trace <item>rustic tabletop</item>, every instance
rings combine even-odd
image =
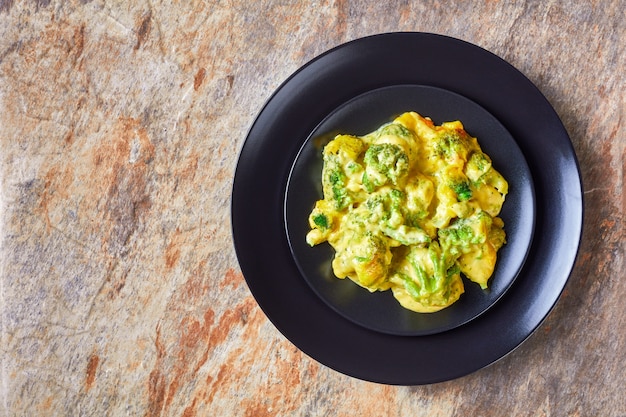
[[[123,2],[115,0],[49,1],[0,1],[0,414],[8,416],[54,415],[247,416],[453,416],[626,416],[626,332],[624,242],[624,172],[626,61],[626,4],[621,0],[504,2],[262,1]],[[239,267],[231,236],[230,197],[238,155],[252,122],[274,90],[302,65],[329,49],[356,38],[391,31],[415,31],[442,34],[468,41],[502,57],[522,72],[542,91],[562,120],[578,157],[584,188],[585,223],[578,257],[561,298],[541,326],[517,349],[496,363],[461,378],[429,385],[389,386],[348,377],[306,356],[273,326],[252,296]]]

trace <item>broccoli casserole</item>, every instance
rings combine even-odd
[[[481,149],[476,138],[468,134],[459,120],[438,125],[415,112],[407,112],[365,136],[338,135],[324,147],[322,177],[323,199],[317,201],[309,216],[310,230],[305,238],[311,247],[327,241],[335,250],[332,268],[337,278],[348,278],[371,292],[391,290],[394,296],[403,307],[416,312],[436,312],[456,302],[465,290],[461,274],[485,290],[494,270],[498,251],[505,243],[504,223],[498,216],[508,191],[508,183],[492,165],[491,159]]]

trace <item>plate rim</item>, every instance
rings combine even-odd
[[[258,304],[270,321],[288,340],[313,359],[341,373],[367,381],[396,385],[419,385],[445,381],[469,374],[490,365],[507,356],[528,339],[545,320],[558,302],[572,272],[580,248],[584,218],[584,198],[579,164],[572,142],[557,113],[539,89],[522,73],[503,59],[481,47],[460,39],[438,34],[423,32],[387,32],[358,38],[338,45],[317,56],[297,69],[273,92],[261,108],[248,131],[237,158],[231,193],[231,230],[235,252],[248,287]],[[395,374],[384,367],[390,363],[374,363],[366,370],[361,369],[362,364],[355,358],[344,356],[339,359],[328,352],[328,348],[304,334],[293,335],[292,331],[298,320],[306,317],[298,314],[290,318],[277,317],[273,314],[276,307],[269,304],[263,298],[265,289],[256,285],[252,276],[256,272],[249,261],[246,245],[240,238],[240,231],[245,226],[237,214],[246,187],[243,161],[258,148],[258,144],[252,143],[251,136],[272,104],[282,92],[308,69],[332,55],[348,49],[359,49],[365,44],[375,42],[392,42],[424,42],[447,43],[457,48],[494,60],[507,75],[516,79],[527,100],[529,95],[545,112],[541,121],[559,131],[559,137],[566,140],[561,142],[559,150],[568,154],[567,167],[570,173],[575,173],[575,178],[568,178],[567,187],[571,195],[561,197],[559,209],[574,214],[574,219],[567,223],[574,228],[570,232],[576,239],[560,245],[567,255],[567,260],[561,262],[562,269],[557,282],[544,283],[550,291],[550,300],[542,303],[542,312],[526,319],[532,319],[530,323],[520,323],[521,328],[515,336],[498,348],[498,352],[487,358],[482,357],[479,363],[464,368],[438,369],[428,368],[425,374]],[[404,338],[414,344],[419,344],[424,353],[432,352],[433,344],[450,351],[451,343],[460,332],[467,333],[476,330],[474,323],[469,323],[468,328],[454,329],[439,335]],[[396,347],[406,349],[406,342],[400,346],[397,337],[376,335],[371,332],[367,336],[375,347],[393,343]],[[450,90],[470,98],[487,109],[518,139],[508,123],[483,104],[484,91],[479,100],[475,96],[456,89]],[[321,309],[328,308],[321,301],[306,300],[305,307]],[[555,219],[541,218],[547,226],[556,226]],[[340,317],[335,327],[349,329]],[[475,349],[486,346],[482,339],[475,342]],[[282,288],[272,288],[279,291],[277,296],[286,295]],[[282,251],[286,242],[276,242]],[[502,300],[493,310],[502,310]],[[255,167],[269,165],[256,161]],[[535,176],[535,190],[540,189]],[[486,316],[495,315],[497,311],[490,311]],[[484,334],[484,329],[480,329],[476,336]],[[284,230],[281,226],[280,235],[285,236]],[[528,163],[534,176],[533,164]],[[440,88],[440,84],[429,84]],[[523,308],[517,305],[510,308]],[[429,344],[423,341],[429,338]],[[527,310],[526,315],[532,316]],[[551,172],[558,175],[558,171]]]

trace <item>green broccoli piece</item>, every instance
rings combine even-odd
[[[367,143],[374,143],[378,141],[381,137],[389,136],[393,136],[413,140],[414,136],[412,132],[403,125],[398,123],[391,122],[382,126],[376,130],[360,138]]]
[[[402,280],[405,289],[410,296],[415,299],[418,300],[422,298],[422,288],[415,283],[409,276],[403,273],[398,273],[398,275]],[[424,284],[425,279],[421,279],[420,275],[420,280]],[[423,277],[425,275],[422,270]]]
[[[340,171],[334,171],[330,173],[329,178],[332,192],[332,196],[335,202],[338,209],[345,208],[348,204],[348,200],[349,200],[347,191],[345,187],[345,183],[346,177],[344,173]]]
[[[457,196],[459,201],[465,201],[469,200],[472,196],[472,191],[469,182],[466,180],[458,180],[451,183],[450,186]]]
[[[413,256],[413,252],[409,252],[407,259],[412,267],[419,285],[412,288],[407,287],[407,283],[411,287],[411,283],[416,284],[410,278],[405,280],[405,288],[414,298],[419,299],[439,291],[446,285],[448,276],[446,274],[447,269],[444,257],[437,242],[432,242],[428,248],[429,257],[433,265],[434,273],[431,277],[427,274],[419,259]]]
[[[479,171],[483,173],[487,171],[491,166],[492,162],[488,156],[481,152],[474,152],[471,156],[468,162],[468,165],[472,165],[474,167]]]
[[[457,254],[459,247],[466,247],[470,245],[474,239],[474,233],[472,228],[465,219],[459,219],[449,227],[438,230],[438,234],[439,240],[442,246],[452,253]]]
[[[443,155],[447,158],[454,158],[458,156],[465,158],[464,157],[469,153],[470,145],[468,138],[464,132],[456,131],[447,131],[442,132],[436,140],[435,149],[439,155]]]
[[[439,229],[438,234],[439,240],[442,246],[446,248],[463,247],[467,247],[473,244],[478,244],[484,242],[486,236],[479,231],[484,230],[490,230],[493,222],[491,217],[485,212],[481,210],[467,218],[457,219],[446,228]]]
[[[489,157],[480,151],[475,151],[477,152],[472,153],[466,165],[465,170],[465,174],[471,181],[478,182],[484,174],[488,172],[492,168],[492,163]]]
[[[362,181],[365,188],[370,192],[376,187],[382,186],[390,182],[395,185],[407,174],[409,167],[409,161],[405,152],[398,146],[391,144],[384,143],[370,146],[366,152],[364,158],[364,162],[366,166]]]
[[[448,279],[452,278],[455,274],[456,275],[460,274],[461,271],[459,266],[456,262],[447,270],[446,275]]]
[[[315,216],[314,215],[313,220],[314,224],[320,228],[325,230],[328,229],[329,225],[328,218],[323,214],[319,214]]]
[[[379,138],[385,136],[396,136],[404,138],[412,138],[412,132],[404,126],[400,124],[396,123],[388,123],[380,128],[377,132],[377,137]]]
[[[418,227],[413,227],[405,225],[400,225],[399,227],[395,228],[384,226],[381,229],[384,234],[406,246],[411,245],[426,244],[431,242],[431,240],[427,233]]]
[[[365,207],[370,213],[372,215],[376,216],[374,221],[377,222],[380,220],[387,221],[391,218],[394,213],[399,213],[403,195],[401,191],[395,189],[390,192],[378,192],[369,196],[365,203]]]
[[[333,201],[336,209],[341,210],[347,207],[352,201],[346,188],[347,177],[335,155],[329,155],[325,157],[322,178],[323,176],[323,188],[325,200]]]

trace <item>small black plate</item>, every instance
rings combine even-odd
[[[285,198],[285,223],[292,254],[303,276],[317,295],[342,316],[371,330],[398,335],[412,336],[431,334],[452,329],[466,323],[482,314],[498,300],[512,284],[520,271],[529,250],[534,228],[535,210],[532,177],[521,150],[506,129],[485,109],[465,97],[441,88],[416,85],[396,85],[373,90],[358,96],[333,111],[311,134],[297,156],[290,175]],[[325,143],[339,133],[365,135],[406,111],[415,111],[439,124],[447,121],[460,120],[470,135],[477,137],[482,148],[492,159],[494,166],[509,181],[509,190],[500,217],[504,220],[508,243],[498,252],[498,260],[487,290],[482,290],[479,285],[464,278],[465,292],[456,303],[438,312],[425,314],[413,312],[401,307],[390,291],[371,293],[347,279],[341,280],[335,277],[330,266],[335,251],[326,243],[311,248],[304,240],[309,229],[308,217],[316,201],[322,198],[321,183],[322,158],[319,143]]]
[[[231,220],[234,246],[241,269],[252,294],[268,318],[282,334],[303,352],[324,365],[353,377],[380,383],[408,385],[427,384],[453,379],[468,374],[495,362],[515,349],[535,331],[555,305],[567,282],[579,248],[583,217],[583,193],[578,163],[571,141],[558,116],[541,92],[520,72],[501,58],[479,47],[458,39],[427,33],[388,33],[358,39],[339,46],[308,62],[286,80],[270,97],[251,126],[240,152],[234,178],[231,200]],[[477,103],[501,123],[516,141],[531,171],[535,194],[535,231],[528,256],[517,278],[499,301],[477,318],[450,330],[422,336],[400,336],[372,330],[348,320],[329,306],[309,286],[297,266],[288,243],[284,219],[285,193],[289,174],[300,149],[319,124],[343,104],[362,94],[384,87],[407,84],[432,86],[456,93]]]

